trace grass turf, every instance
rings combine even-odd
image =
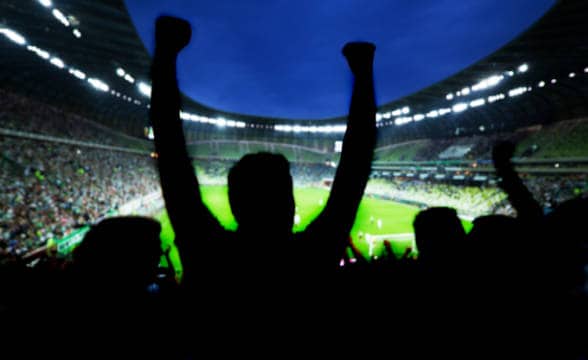
[[[391,241],[392,249],[397,255],[403,254],[408,247],[413,247],[413,232],[412,223],[419,209],[416,207],[366,196],[361,202],[351,234],[354,243],[364,257],[379,256],[384,250],[383,240],[387,238]],[[328,190],[316,188],[299,188],[294,191],[296,206],[296,212],[300,217],[300,222],[294,228],[295,233],[304,230],[321,211],[328,198]],[[235,230],[237,225],[230,209],[226,186],[203,186],[201,190],[202,196],[209,209],[226,229]],[[181,274],[181,264],[178,252],[173,243],[174,234],[169,219],[164,211],[156,218],[161,222],[162,228],[161,238],[164,250],[171,246],[170,259],[177,274]],[[471,224],[464,221],[464,226],[467,230],[471,229]],[[378,236],[374,241],[368,241],[368,236]],[[378,220],[381,220],[381,226],[378,226]]]

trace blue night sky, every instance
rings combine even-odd
[[[183,17],[192,23],[194,34],[191,45],[184,51],[179,64],[179,80],[182,91],[197,101],[213,108],[239,113],[296,119],[317,119],[344,115],[347,111],[351,89],[351,77],[339,49],[348,41],[359,40],[371,41],[377,44],[375,72],[378,103],[383,104],[410,94],[447,77],[472,64],[503,46],[535,22],[554,4],[555,0],[293,0],[125,0],[140,35],[150,52],[153,48],[154,19],[162,13]]]

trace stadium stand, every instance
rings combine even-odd
[[[364,201],[376,198],[419,207],[414,212],[434,207],[408,228],[410,242],[398,252],[395,240],[408,234],[384,234],[380,245],[371,241],[380,224],[398,221],[399,213],[377,219],[364,216],[367,230],[350,240],[349,251],[333,274],[337,288],[324,310],[344,319],[335,339],[348,339],[350,332],[360,329],[372,337],[382,324],[393,324],[382,330],[388,339],[405,344],[388,332],[398,324],[402,332],[424,339],[440,337],[452,324],[451,356],[465,350],[463,344],[474,345],[478,350],[463,357],[471,358],[488,349],[487,356],[520,358],[585,359],[586,288],[586,196],[588,189],[588,27],[584,26],[588,8],[587,1],[560,0],[540,21],[505,47],[449,78],[409,96],[380,106],[378,114],[379,143]],[[121,0],[54,2],[86,24],[81,40],[53,19],[50,11],[35,1],[1,1],[2,21],[0,28],[0,184],[0,316],[9,323],[26,324],[28,346],[18,348],[26,359],[26,351],[59,352],[59,358],[68,355],[61,345],[89,334],[80,330],[77,338],[58,325],[84,328],[84,314],[118,309],[103,319],[126,340],[131,329],[117,326],[124,310],[132,309],[136,326],[146,319],[145,336],[126,358],[155,357],[160,346],[165,354],[157,358],[194,358],[193,337],[178,332],[195,324],[221,336],[224,345],[234,338],[226,333],[236,320],[222,317],[239,302],[232,298],[225,309],[211,302],[200,308],[204,316],[191,323],[182,311],[193,306],[177,298],[183,293],[179,275],[155,268],[147,286],[132,294],[148,303],[145,313],[134,312],[143,302],[131,302],[104,282],[90,283],[91,295],[100,295],[101,304],[75,302],[76,289],[68,279],[82,260],[67,245],[68,261],[59,260],[51,246],[81,229],[108,228],[103,218],[126,214],[129,204],[137,205],[129,212],[159,217],[164,232],[174,229],[161,215],[162,203],[152,144],[146,137],[149,98],[137,83],[148,78],[150,59]],[[248,116],[215,110],[183,96],[186,140],[201,184],[225,185],[229,168],[245,153],[267,151],[284,153],[290,162],[296,187],[328,188],[339,159],[333,144],[341,139],[343,118],[301,121]],[[127,233],[124,220],[117,238],[125,256],[147,255],[139,251],[142,235],[152,240],[159,227],[146,220],[150,231]],[[492,154],[498,140],[519,143],[516,151],[502,155],[502,163]],[[106,247],[94,264],[99,274],[117,252]],[[419,254],[419,244],[432,244],[430,237],[437,237],[445,243],[430,254]],[[472,220],[473,230],[464,237],[454,217]],[[124,275],[109,267],[108,275],[124,290]],[[100,346],[87,347],[118,355],[103,335]],[[41,45],[63,58],[64,66],[44,54]],[[38,346],[38,334],[51,338],[50,346]],[[175,260],[169,247],[163,255],[168,265]],[[261,313],[241,324],[259,324]],[[298,294],[306,300],[317,300],[316,294]],[[173,339],[147,341],[152,334]],[[166,321],[155,321],[147,314],[160,314]],[[278,333],[291,323],[268,328]],[[17,336],[22,334],[9,325],[3,326]],[[322,198],[312,200],[315,207],[324,205]],[[287,304],[282,309],[295,310],[299,304]],[[197,299],[205,301],[209,293],[202,291]],[[423,346],[409,347],[415,356]],[[537,305],[541,314],[530,310],[529,304]],[[14,32],[27,36],[24,45]],[[367,317],[353,309],[369,309]],[[216,253],[202,255],[208,259],[223,255]],[[250,335],[250,326],[237,333]],[[90,73],[102,81],[89,82]],[[183,351],[174,355],[172,343]],[[383,345],[370,338],[366,344]],[[472,306],[475,316],[463,310]],[[125,75],[116,75],[119,65]],[[137,84],[124,77],[133,75]],[[501,337],[516,339],[512,344]]]

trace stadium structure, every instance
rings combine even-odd
[[[587,1],[560,0],[536,23],[499,50],[448,78],[408,96],[380,105],[377,112],[378,142],[369,193],[374,196],[420,206],[453,204],[464,217],[473,217],[485,212],[509,211],[495,185],[491,157],[492,144],[498,140],[512,140],[519,144],[514,161],[546,208],[563,199],[585,191],[588,171],[588,32],[585,23],[588,7]],[[37,165],[40,160],[26,152],[35,149],[46,154],[79,151],[124,173],[128,162],[146,168],[153,153],[148,122],[150,87],[149,80],[150,56],[138,35],[122,0],[8,0],[0,2],[0,92],[1,96],[0,131],[3,175],[2,184],[13,197],[5,200],[6,214],[10,205],[30,196],[12,188],[14,172],[40,181],[51,176],[51,165]],[[330,178],[338,156],[337,148],[345,130],[345,117],[304,121],[243,115],[215,109],[183,95],[183,118],[188,148],[211,182],[226,174],[226,167],[246,153],[258,151],[281,152],[294,164],[294,170],[304,181],[321,183]],[[10,224],[25,221],[27,210],[13,211],[3,219],[4,248],[19,249],[22,239],[32,236],[39,238],[18,251],[25,253],[47,243],[49,239],[63,237],[75,227],[106,215],[102,207],[90,215],[61,202],[77,202],[73,195],[68,199],[53,199],[49,207],[58,209],[49,221],[60,223],[57,230],[24,232]],[[137,211],[138,207],[161,207],[161,199],[157,197],[156,175],[149,174],[151,183],[142,185],[145,193],[135,192],[116,201],[117,210]],[[58,182],[60,189],[67,187],[72,176],[100,172],[71,160],[67,165],[73,169]],[[102,153],[133,155],[132,160],[110,159]],[[62,220],[63,213],[73,212],[69,220]],[[62,246],[69,248],[73,241]]]

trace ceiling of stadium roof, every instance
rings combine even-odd
[[[105,92],[95,91],[85,83],[71,76],[65,76],[62,71],[10,41],[0,41],[0,76],[3,86],[91,116],[120,127],[124,122],[133,133],[145,125],[147,114],[144,97],[138,94],[136,86],[117,76],[115,68],[122,67],[137,80],[148,80],[150,58],[136,32],[122,0],[60,0],[59,5],[63,13],[76,16],[68,19],[75,25],[78,21],[83,41],[77,41],[70,28],[65,27],[35,1],[5,0],[0,3],[0,26],[13,29],[26,37],[28,42],[59,56],[69,65],[82,67],[86,73],[102,80],[117,90],[141,101],[142,107]],[[460,99],[446,100],[446,95],[472,85],[489,76],[511,70],[523,63],[529,64],[529,71],[489,90],[480,91],[480,96],[488,96],[521,86],[537,88],[539,81],[544,81],[549,85],[521,96],[446,117],[442,121],[430,119],[406,126],[385,126],[385,133],[413,137],[420,135],[447,133],[461,127],[465,133],[483,124],[500,127],[502,123],[523,124],[553,120],[555,117],[585,116],[588,100],[588,74],[583,71],[588,68],[588,28],[585,23],[588,12],[588,0],[562,0],[529,30],[498,51],[472,66],[447,79],[400,100],[381,106],[380,113],[409,105],[413,114],[450,106]],[[210,116],[221,116],[248,121],[277,122],[285,120],[256,118],[216,111],[186,98],[187,110]],[[558,79],[557,86],[550,86],[550,79]],[[571,71],[579,75],[573,79],[569,77]],[[341,122],[340,118],[332,121]]]

